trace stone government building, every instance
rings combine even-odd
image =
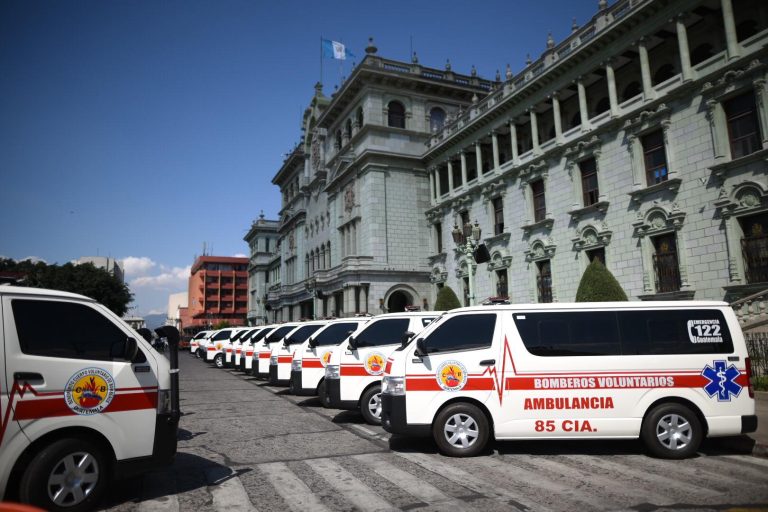
[[[573,301],[581,275],[592,258],[602,259],[633,300],[715,299],[732,301],[768,288],[768,3],[758,0],[621,0],[610,6],[602,0],[594,17],[559,44],[548,37],[545,52],[520,72],[485,81],[473,69],[469,75],[422,66],[415,55],[410,63],[384,59],[371,41],[361,62],[333,96],[325,96],[319,83],[304,115],[301,140],[271,180],[283,194],[279,220],[257,219],[244,239],[250,244],[249,321],[256,323],[403,310],[407,306],[432,307],[439,287],[448,284],[467,301],[470,270],[450,237],[455,224],[477,223],[492,260],[474,266],[476,303],[488,296],[508,296],[512,302]]]

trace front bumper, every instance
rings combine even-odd
[[[313,396],[317,395],[317,388],[308,388],[302,387],[302,374],[301,370],[292,370],[290,379],[294,384],[293,391],[295,395],[302,396]]]
[[[358,408],[359,401],[341,400],[340,383],[340,379],[326,379],[324,404],[331,408],[354,410]]]
[[[429,437],[431,434],[431,425],[427,424],[408,424],[406,416],[406,396],[397,396],[382,394],[381,397],[382,413],[381,414],[382,426],[388,433],[398,434],[413,437]]]
[[[741,417],[741,425],[742,423],[741,432],[742,434],[751,433],[757,430],[758,423],[758,419],[756,415],[746,415]]]
[[[115,468],[115,477],[119,479],[126,478],[130,478],[153,469],[171,464],[175,456],[177,449],[177,442],[179,419],[171,414],[158,414],[156,418],[155,432],[153,446],[153,452],[151,456],[144,457],[140,457],[118,461]]]

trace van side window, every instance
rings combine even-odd
[[[688,310],[604,311],[560,312],[534,312],[514,315],[515,324],[526,348],[533,355],[550,357],[561,356],[638,355],[733,353],[733,343],[724,318],[719,310]]]
[[[451,352],[456,351],[489,348],[492,343],[496,320],[496,314],[473,314],[469,315],[458,315],[448,319],[433,331],[424,341],[428,353]]]
[[[231,331],[229,330],[225,330],[218,332],[212,339],[212,341],[218,341],[229,338]]]
[[[12,300],[12,308],[21,351],[26,354],[49,357],[111,361],[115,359],[121,359],[128,336],[114,324],[97,311],[87,305],[67,302],[32,300]]]
[[[352,322],[345,322],[331,325],[320,333],[315,339],[316,346],[335,345],[341,343],[349,334],[350,331],[355,331],[359,324]]]
[[[407,317],[400,319],[385,319],[372,323],[355,337],[357,342],[357,347],[369,347],[400,344],[403,333],[408,330],[410,321]]]

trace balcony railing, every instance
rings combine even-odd
[[[768,324],[768,288],[762,291],[749,296],[745,297],[730,304],[737,316],[743,330],[746,331],[763,325]]]

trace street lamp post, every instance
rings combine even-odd
[[[474,226],[468,221],[460,228],[456,223],[451,235],[458,249],[464,256],[468,268],[469,298],[469,306],[473,305],[474,301],[474,285],[475,263],[473,255],[475,250],[479,244],[481,237],[481,228],[476,220]]]

